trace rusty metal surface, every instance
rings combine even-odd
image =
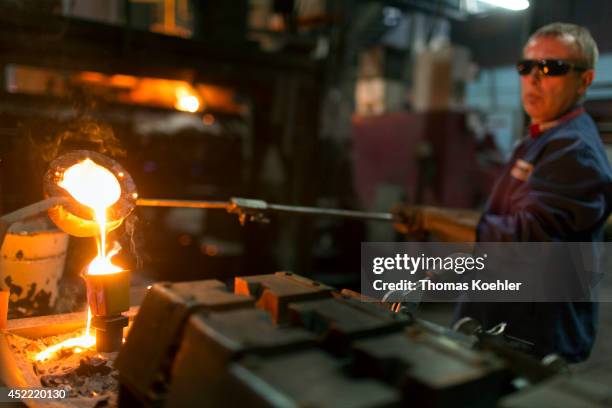
[[[256,306],[261,309],[268,311],[272,317],[274,323],[285,323],[287,319],[287,309],[289,304],[293,302],[325,298],[331,297],[333,288],[300,276],[287,272],[278,272],[274,274],[261,275],[245,277],[236,277],[234,287],[234,293],[248,295],[257,299]]]
[[[0,255],[0,286],[10,290],[9,306],[9,318],[22,317],[51,313],[57,301],[59,292],[59,282],[63,275],[68,244],[68,235],[54,227],[49,221],[40,218],[13,223],[2,244]]]
[[[140,401],[152,404],[162,399],[167,389],[171,376],[170,369],[177,349],[181,342],[185,325],[189,316],[199,310],[211,311],[228,310],[252,306],[254,300],[247,296],[231,294],[223,283],[215,280],[177,283],[159,283],[152,286],[147,293],[124,345],[120,352],[115,364],[120,372],[122,384]]]

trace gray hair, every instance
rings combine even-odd
[[[534,33],[530,37],[527,43],[538,37],[547,36],[560,38],[574,44],[589,69],[593,69],[598,59],[599,52],[597,45],[590,32],[587,28],[573,24],[567,23],[556,22],[544,26],[540,28]]]

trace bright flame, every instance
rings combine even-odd
[[[97,257],[92,260],[88,267],[87,274],[92,275],[100,275],[117,273],[123,271],[123,269],[111,263],[111,259],[119,252],[121,248],[119,244],[115,242],[113,249],[103,256],[102,257],[99,253]]]
[[[121,268],[111,263],[111,259],[120,251],[120,246],[116,243],[112,250],[106,253],[106,215],[108,207],[117,202],[121,194],[121,187],[116,177],[106,168],[98,165],[89,158],[72,166],[65,171],[62,179],[58,184],[67,191],[78,201],[94,210],[95,218],[100,230],[100,238],[98,242],[98,254],[88,266],[87,273],[93,275],[111,274],[121,272]],[[82,336],[69,339],[49,347],[36,355],[35,359],[39,361],[47,359],[60,350],[68,348],[74,348],[74,352],[79,353],[86,349],[93,347],[96,343],[96,338],[90,334],[92,311],[88,309],[87,323],[85,332]]]
[[[72,166],[65,171],[62,180],[57,184],[66,190],[78,201],[94,210],[95,218],[100,228],[100,237],[98,249],[98,255],[95,259],[102,258],[106,258],[106,230],[107,208],[117,202],[121,195],[121,186],[115,175],[106,168],[97,164],[88,158]],[[110,264],[110,259],[104,260]],[[104,261],[98,261],[99,265]]]
[[[176,100],[175,107],[177,110],[194,113],[198,111],[200,107],[200,101],[198,97],[186,87],[180,87],[176,89]]]
[[[86,349],[93,347],[96,343],[96,338],[90,334],[91,311],[88,309],[88,315],[86,331],[82,336],[68,339],[64,341],[49,347],[35,355],[35,361],[41,361],[49,358],[57,352],[63,349],[74,348],[73,352],[79,353]]]
[[[79,202],[100,212],[105,212],[104,210],[118,201],[121,194],[121,187],[115,175],[104,167],[88,158],[72,166],[65,171],[62,179],[58,184],[72,195]]]

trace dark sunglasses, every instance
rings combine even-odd
[[[578,65],[559,59],[548,59],[544,60],[522,60],[518,62],[516,66],[518,73],[522,76],[529,75],[534,67],[538,67],[538,73],[544,76],[561,76],[567,74],[570,70],[579,71],[585,71],[589,69],[585,66]]]

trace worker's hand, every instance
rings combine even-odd
[[[397,231],[403,234],[408,234],[421,233],[425,231],[425,215],[426,207],[409,205],[398,205],[393,207],[390,211],[395,217],[394,226]]]

